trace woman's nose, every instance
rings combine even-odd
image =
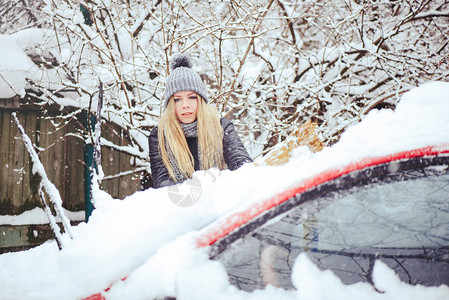
[[[182,107],[184,108],[188,108],[189,106],[188,101],[185,99],[183,99],[182,102]]]

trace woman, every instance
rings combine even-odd
[[[220,119],[217,110],[207,103],[208,99],[204,85],[200,77],[191,67],[190,59],[186,56],[181,54],[174,57],[171,63],[172,72],[167,78],[164,96],[165,110],[160,119],[158,126],[151,131],[149,138],[149,151],[153,183],[155,188],[176,184],[190,178],[196,170],[205,170],[215,167],[222,169],[234,170],[246,163],[252,161],[238,136],[232,123],[226,119]]]

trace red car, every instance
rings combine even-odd
[[[269,284],[287,289],[293,289],[291,274],[294,261],[300,253],[304,253],[321,269],[330,269],[346,284],[362,281],[372,283],[372,273],[375,260],[381,260],[397,273],[401,280],[414,285],[437,286],[443,284],[449,285],[449,144],[402,152],[382,157],[367,158],[338,169],[329,170],[303,181],[298,185],[265,201],[256,203],[250,207],[218,220],[202,229],[198,241],[198,247],[210,246],[210,258],[222,262],[226,268],[231,283],[240,289],[248,291],[261,288]],[[103,295],[99,294],[87,299],[102,299]]]

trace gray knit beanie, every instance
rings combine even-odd
[[[165,106],[167,106],[170,98],[176,93],[182,91],[192,91],[196,93],[202,97],[207,103],[208,100],[207,93],[204,85],[201,78],[191,67],[191,62],[189,57],[181,53],[173,56],[170,66],[172,71],[170,75],[167,77],[164,94]]]

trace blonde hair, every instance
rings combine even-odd
[[[187,143],[183,130],[175,113],[175,105],[172,97],[171,97],[164,112],[161,117],[158,126],[158,131],[159,149],[163,162],[167,169],[170,177],[177,182],[175,173],[168,156],[168,148],[171,150],[181,173],[186,178],[191,178],[194,171],[194,160]],[[215,166],[221,169],[227,168],[223,156],[223,131],[217,109],[211,105],[207,104],[200,95],[197,95],[198,99],[197,116],[197,129],[200,166],[201,170],[209,169]]]

